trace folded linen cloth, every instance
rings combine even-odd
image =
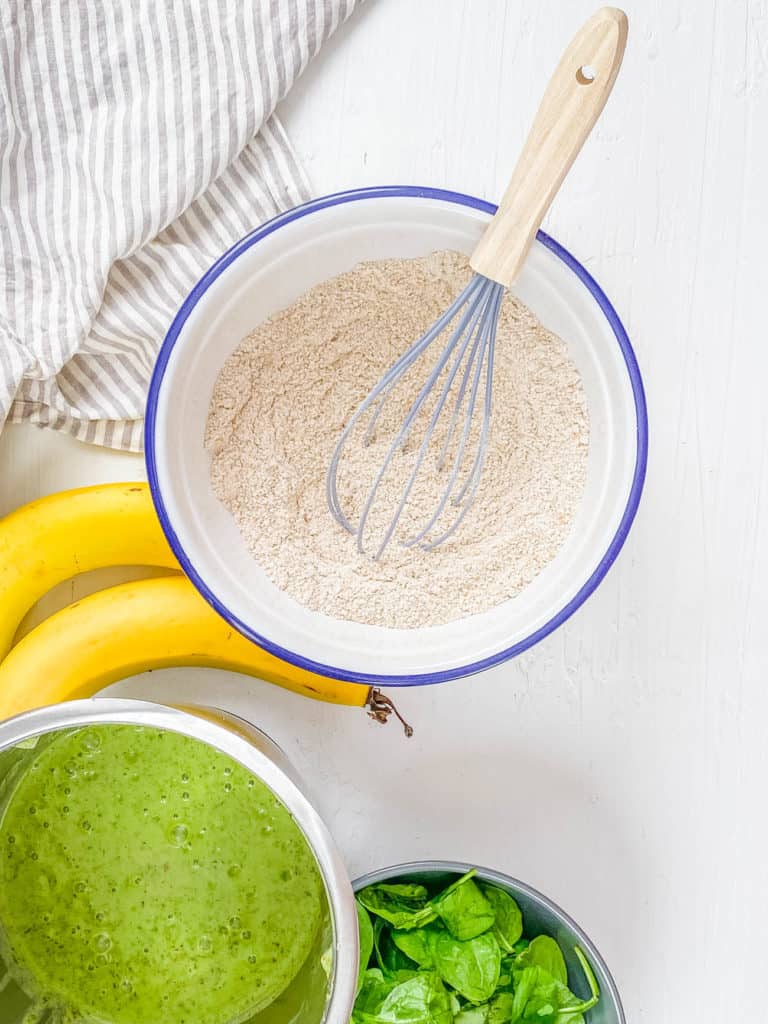
[[[146,393],[157,349],[181,301],[210,263],[254,226],[309,197],[306,182],[274,109],[323,42],[351,12],[357,0],[35,0],[3,0],[0,13],[0,421],[28,421],[68,432],[83,441],[129,450],[140,450]]]

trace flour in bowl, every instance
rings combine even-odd
[[[205,435],[215,493],[234,518],[254,558],[279,588],[306,607],[337,618],[388,627],[411,628],[445,623],[488,610],[520,592],[553,559],[567,537],[585,485],[589,434],[588,412],[580,377],[562,341],[543,327],[528,308],[508,293],[502,304],[496,338],[491,438],[480,485],[470,512],[451,539],[431,552],[390,542],[380,562],[357,552],[355,539],[335,522],[326,505],[325,474],[339,435],[354,410],[389,365],[449,306],[471,275],[465,255],[441,251],[425,258],[367,262],[318,286],[256,328],[227,360],[215,384]],[[353,445],[339,480],[344,511],[358,512],[389,442],[383,420],[370,446]],[[406,535],[428,520],[444,484],[436,465],[429,464],[402,522]],[[416,393],[406,386],[388,400],[386,415],[392,424],[403,418]]]

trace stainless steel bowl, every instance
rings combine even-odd
[[[123,724],[150,727],[172,731],[202,741],[234,759],[269,786],[293,816],[314,854],[324,883],[330,912],[332,963],[328,967],[329,977],[319,963],[314,971],[308,969],[292,1007],[269,1008],[253,1018],[253,1024],[347,1024],[354,1001],[358,969],[358,944],[357,919],[352,889],[344,863],[321,819],[303,794],[295,774],[283,751],[265,734],[245,720],[215,708],[175,707],[135,700],[102,698],[65,703],[26,713],[0,724],[0,803],[5,779],[35,738],[47,733],[92,725]],[[0,1020],[5,1024],[21,1024],[31,1003],[14,982],[2,984],[5,971],[0,960]],[[19,757],[7,756],[14,748]]]
[[[601,991],[601,1001],[588,1015],[588,1024],[627,1024],[617,987],[605,962],[594,944],[581,928],[557,905],[547,897],[523,882],[499,872],[477,867],[477,876],[507,891],[519,903],[527,931],[533,934],[548,934],[557,940],[563,952],[572,982],[572,990],[581,997],[588,998],[589,994],[573,950],[574,945],[580,946],[586,955],[596,975]],[[473,865],[449,861],[421,861],[401,864],[372,872],[354,881],[353,888],[357,892],[369,885],[383,881],[408,880],[437,885],[448,884],[456,877],[466,873]]]

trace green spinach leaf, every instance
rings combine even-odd
[[[395,986],[394,982],[386,981],[381,971],[376,968],[370,968],[364,974],[355,1003],[355,1012],[370,1014],[375,1013]]]
[[[516,901],[507,893],[498,887],[481,883],[480,888],[483,895],[490,905],[495,915],[493,930],[501,949],[509,954],[515,951],[515,944],[521,939],[523,928],[522,914]]]
[[[398,929],[411,929],[420,927],[437,919],[437,910],[427,902],[428,894],[426,889],[419,885],[393,885],[378,883],[364,889],[358,895],[359,902],[371,913],[388,922]]]
[[[447,930],[429,928],[428,933],[433,965],[439,976],[459,994],[472,1003],[480,1004],[489,1000],[496,990],[499,979],[501,955],[497,941],[492,934],[487,933],[465,941],[456,940]]]
[[[391,937],[394,943],[405,955],[421,967],[429,968],[433,967],[433,958],[429,940],[430,932],[429,928],[422,928],[410,931],[404,931],[392,930]]]
[[[584,1001],[571,992],[567,985],[556,979],[544,967],[534,966],[524,967],[515,977],[514,1006],[519,1016],[512,1019],[539,1024],[583,1024],[583,1014],[596,1005],[599,999],[596,980],[581,950],[576,949],[583,967],[586,962],[586,974],[590,981],[591,997]]]
[[[461,876],[449,885],[434,898],[438,899],[447,895],[467,882],[477,876],[477,868],[470,868],[465,874]]]
[[[396,985],[398,985],[419,975],[419,971],[412,969],[398,969],[389,976],[387,980],[388,980]]]
[[[516,1019],[514,1015],[514,995],[510,992],[501,992],[496,995],[490,1004],[488,1013],[487,1024],[512,1024]]]
[[[544,969],[537,967],[524,968],[523,974],[532,973],[534,981],[523,1011],[521,1020],[538,1024],[574,1024],[582,1019],[584,1004],[567,987],[547,973]]]
[[[383,883],[378,883],[374,886],[377,890],[403,899],[407,899],[417,901],[423,904],[427,902],[429,895],[427,888],[421,884],[409,883]]]
[[[463,941],[474,938],[484,933],[494,925],[495,915],[493,908],[471,876],[467,875],[431,902],[445,925],[454,938]]]
[[[377,1007],[373,1008],[355,1006],[352,1019],[353,1024],[453,1024],[454,1016],[454,1007],[452,998],[437,975],[430,972],[423,972],[395,986]]]
[[[373,952],[374,940],[373,927],[368,913],[360,903],[356,902],[359,936],[359,959],[358,992],[360,989]]]
[[[376,919],[374,926],[374,951],[377,965],[387,979],[400,971],[413,969],[413,964],[409,958],[397,948],[393,940],[392,934],[387,923],[381,919]]]
[[[528,967],[515,974],[511,1020],[516,1022],[522,1019],[529,1001],[537,987],[539,981],[540,969],[536,967]]]
[[[568,981],[567,970],[564,958],[558,943],[548,935],[542,935],[533,939],[525,950],[516,956],[515,965],[517,969],[533,966],[539,966],[563,985],[567,985]]]

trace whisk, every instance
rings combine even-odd
[[[621,65],[628,29],[626,14],[606,6],[587,20],[566,50],[549,83],[504,197],[470,258],[473,277],[451,305],[425,333],[390,367],[355,411],[340,437],[327,470],[326,489],[330,512],[342,527],[356,536],[359,552],[365,551],[366,529],[383,481],[398,452],[404,451],[418,421],[427,424],[391,517],[385,517],[374,558],[379,559],[394,536],[411,497],[430,445],[443,434],[436,466],[448,473],[431,515],[402,544],[430,550],[444,543],[456,532],[470,508],[479,485],[490,438],[496,329],[503,295],[519,273],[542,220],[569,169],[603,109]],[[339,502],[338,471],[352,434],[367,414],[370,418],[361,443],[370,444],[387,400],[412,367],[444,333],[448,338],[395,433],[354,525]]]

